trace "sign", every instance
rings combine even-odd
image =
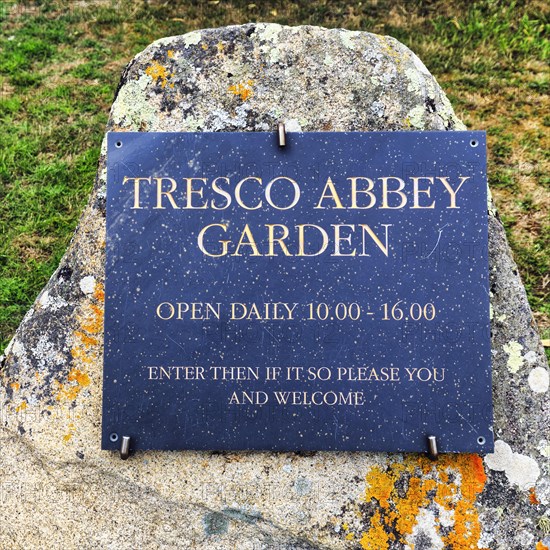
[[[130,436],[133,449],[426,451],[428,436],[436,436],[440,452],[488,452],[493,451],[489,319],[486,152],[484,132],[289,133],[286,147],[278,147],[275,133],[109,133],[108,139],[106,302],[102,448],[119,449],[122,436]]]

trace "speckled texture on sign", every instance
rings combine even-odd
[[[132,449],[426,451],[428,434],[438,437],[440,452],[489,452],[493,451],[488,271],[486,149],[484,132],[329,132],[287,133],[287,146],[278,148],[273,132],[111,132],[107,138],[107,236],[102,448],[116,450],[122,435],[130,436]],[[433,415],[418,415],[418,409],[429,402]]]
[[[548,438],[549,396],[543,376],[530,374],[536,368],[548,369],[521,281],[494,208],[489,204],[490,289],[492,308],[493,393],[497,454],[484,460],[476,455],[444,456],[435,464],[419,455],[351,453],[258,453],[142,452],[122,463],[116,454],[100,450],[101,387],[105,218],[105,161],[103,149],[96,185],[77,231],[61,265],[26,316],[6,352],[1,371],[0,406],[0,547],[135,547],[196,548],[366,548],[370,549],[441,548],[542,549],[550,544],[550,495]],[[349,130],[464,129],[435,80],[409,50],[390,37],[308,27],[288,28],[275,25],[247,25],[202,31],[158,41],[136,57],[124,73],[107,128],[118,131],[272,130],[280,118],[295,130]],[[519,475],[517,463],[527,465],[527,473]]]

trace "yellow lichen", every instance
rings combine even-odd
[[[248,79],[246,82],[241,82],[234,85],[229,86],[228,91],[241,97],[242,101],[246,101],[253,93],[252,89],[253,81]]]
[[[175,58],[174,57],[174,51],[172,50],[168,50],[167,53],[167,57],[171,59]]]
[[[65,442],[69,442],[72,437],[73,436],[76,429],[75,425],[71,422],[68,426],[68,433],[63,436],[63,441]]]
[[[97,338],[89,336],[82,332],[76,330],[75,334],[82,342],[86,347],[88,347],[98,345],[99,342],[98,342]]]
[[[93,295],[95,299],[101,302],[104,302],[105,296],[104,290],[104,286],[103,284],[98,282],[95,287]]]
[[[160,83],[161,87],[165,88],[167,81],[174,75],[171,73],[157,61],[153,61],[151,65],[145,69],[145,73],[153,79],[156,83]]]
[[[69,382],[74,381],[81,386],[85,387],[90,384],[90,377],[86,374],[75,368],[74,368],[68,373],[68,378]]]
[[[100,352],[100,336],[103,330],[103,318],[104,286],[100,283],[96,283],[90,302],[86,303],[78,313],[77,317],[80,326],[74,333],[74,344],[70,352],[75,364],[68,373],[66,385],[59,381],[55,381],[56,385],[56,392],[55,397],[57,401],[74,401],[83,389],[91,384],[91,378],[86,372],[88,364],[98,361]]]
[[[408,536],[412,534],[420,510],[429,506],[432,501],[445,510],[452,513],[454,524],[452,531],[448,534],[441,533],[442,543],[457,550],[476,546],[480,536],[480,525],[475,502],[477,496],[483,489],[486,478],[481,458],[476,455],[444,455],[435,463],[424,457],[416,457],[412,455],[399,462],[390,464],[387,468],[373,467],[366,476],[367,486],[365,497],[367,501],[377,505],[377,510],[370,519],[369,527],[360,540],[362,547],[377,550],[386,550],[392,540],[406,545]],[[406,484],[406,491],[402,488]]]
[[[26,401],[22,401],[19,406],[16,407],[16,412],[19,412],[25,410],[27,407],[27,403]]]
[[[390,541],[388,533],[385,531],[383,522],[379,511],[376,511],[371,518],[369,531],[363,534],[360,540],[361,547],[366,550],[387,550],[389,546],[389,541]]]

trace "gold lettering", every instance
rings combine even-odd
[[[198,246],[201,251],[206,255],[213,257],[221,257],[226,255],[228,251],[228,244],[232,241],[228,240],[219,240],[218,242],[222,244],[222,249],[221,253],[213,254],[207,251],[204,246],[204,236],[207,230],[212,227],[218,227],[222,228],[225,233],[227,230],[227,224],[211,224],[206,226],[199,232],[198,239]]]
[[[212,200],[211,205],[213,209],[218,210],[223,210],[229,207],[232,201],[231,196],[228,192],[218,186],[217,181],[220,180],[224,180],[230,186],[230,180],[226,177],[216,177],[212,182],[212,188],[214,192],[224,197],[227,203],[223,206],[217,206],[214,199]]]
[[[398,209],[402,208],[406,205],[407,201],[406,195],[402,191],[406,183],[400,178],[392,176],[387,177],[383,177],[379,178],[382,182],[382,202],[381,209]],[[397,206],[390,206],[388,203],[388,195],[392,193],[399,195],[401,199],[401,203]],[[398,180],[399,184],[397,189],[389,190],[388,187],[388,179]]]
[[[139,182],[143,180],[151,184],[151,177],[132,177],[132,178],[125,176],[123,181],[123,185],[129,181],[134,181],[134,204],[131,209],[141,209],[144,208],[140,206],[140,191]]]
[[[187,201],[185,209],[205,209],[209,207],[206,203],[202,205],[198,206],[193,206],[192,203],[193,195],[198,195],[201,199],[203,196],[203,188],[197,189],[193,189],[193,180],[201,181],[206,185],[206,178],[192,177],[188,178],[184,178],[187,184],[186,189],[187,189],[186,196]]]
[[[339,197],[333,182],[329,176],[328,178],[325,187],[324,187],[322,195],[318,203],[314,208],[317,209],[322,209],[326,208],[320,205],[326,199],[332,199],[336,206],[333,208],[340,209],[345,209]],[[326,194],[327,188],[330,192],[330,194]]]
[[[364,177],[351,177],[346,179],[351,180],[351,209],[368,209],[372,207],[376,204],[376,197],[372,191],[374,186],[374,182],[372,179]],[[357,194],[363,194],[368,195],[370,199],[370,203],[366,206],[357,206]],[[367,188],[358,190],[357,187],[357,180],[366,180],[368,183]]]
[[[241,256],[240,251],[241,246],[250,246],[252,250],[252,256],[261,256],[261,255],[258,249],[252,233],[247,223],[246,224],[241,235],[239,242],[235,251],[231,256]],[[249,240],[244,241],[245,237]]]
[[[296,226],[298,230],[298,239],[299,245],[298,249],[299,251],[297,255],[300,256],[307,256],[305,257],[316,256],[322,254],[326,249],[328,245],[329,240],[328,235],[324,229],[316,225],[312,224],[301,224]],[[305,239],[304,228],[309,227],[317,229],[321,234],[323,239],[323,243],[319,251],[315,253],[309,254],[305,252]]]
[[[331,224],[334,229],[334,253],[330,256],[356,256],[356,251],[354,247],[353,252],[347,254],[341,253],[340,246],[340,241],[345,241],[351,245],[351,233],[346,237],[340,237],[340,231],[341,227],[346,227],[351,228],[351,231],[354,232],[356,226],[347,224]]]
[[[446,208],[460,208],[456,204],[456,195],[466,180],[470,179],[470,177],[464,177],[460,176],[461,181],[456,189],[454,191],[452,188],[448,181],[447,182],[448,177],[437,177],[443,184],[449,193],[450,197],[450,205]]]
[[[392,226],[392,224],[381,224],[385,229],[385,244],[384,246],[378,237],[372,230],[369,225],[365,224],[358,224],[363,228],[362,239],[362,254],[359,256],[371,256],[365,252],[365,235],[368,234],[384,254],[388,256],[389,241],[388,236],[388,227]]]
[[[292,179],[287,177],[281,176],[282,177],[277,177],[270,181],[266,187],[265,194],[266,199],[269,204],[274,208],[281,210],[287,210],[293,208],[298,202],[300,198],[300,189],[297,183]],[[294,198],[292,202],[289,206],[285,207],[280,207],[276,205],[272,202],[271,193],[271,189],[274,183],[279,180],[285,180],[289,181],[292,185],[294,190]]]
[[[423,189],[419,189],[419,180],[424,179],[433,185],[434,181],[433,177],[422,176],[418,177],[412,177],[413,183],[413,208],[420,209],[424,208],[431,209],[435,208],[435,200],[428,206],[421,206],[419,203],[419,193],[425,193],[430,199],[431,187]]]
[[[176,190],[177,186],[176,182],[173,178],[165,177],[155,177],[154,180],[156,180],[157,188],[157,204],[153,209],[166,209],[162,205],[162,200],[163,196],[167,197],[173,209],[179,209],[173,197],[172,198],[172,193]],[[163,180],[168,180],[171,184],[171,188],[167,191],[162,191],[162,184]]]
[[[159,318],[163,320],[169,320],[173,317],[175,313],[175,309],[173,305],[171,303],[167,302],[162,302],[164,303],[159,304],[156,310],[156,313]],[[169,317],[163,317],[161,314],[161,308],[164,306],[168,306]]]
[[[242,202],[241,193],[241,188],[244,182],[248,180],[253,180],[257,181],[262,186],[262,179],[255,177],[246,177],[239,181],[236,186],[235,191],[235,197],[239,206],[247,210],[254,210],[258,209],[262,207],[262,203],[261,199],[255,207],[249,207]]]
[[[289,231],[286,225],[280,224],[265,224],[268,229],[269,252],[266,256],[277,256],[274,250],[275,242],[279,245],[284,255],[288,256],[292,256],[287,247],[284,241],[289,235]],[[283,234],[281,237],[277,238],[274,235],[274,228],[277,227],[282,228]]]

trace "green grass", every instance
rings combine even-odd
[[[99,148],[113,95],[123,67],[138,52],[158,37],[185,33],[193,29],[256,21],[269,21],[285,24],[308,24],[370,31],[395,36],[418,54],[448,94],[459,116],[472,128],[488,131],[490,182],[533,309],[545,336],[550,337],[549,275],[550,253],[550,185],[548,178],[549,77],[546,64],[550,55],[548,8],[539,0],[518,2],[476,1],[349,2],[339,1],[258,2],[242,1],[105,1],[87,8],[76,2],[45,0],[37,2],[0,2],[0,226],[0,353],[5,347],[21,319],[57,265],[71,237],[94,180]]]

